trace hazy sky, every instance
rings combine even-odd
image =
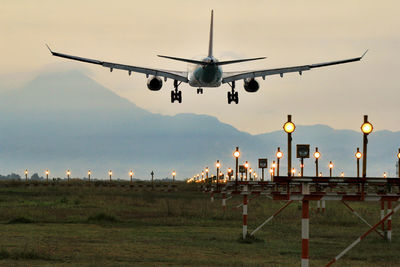
[[[103,1],[26,1],[2,0],[0,7],[1,60],[0,65],[0,89],[17,84],[40,72],[64,69],[83,69],[94,79],[137,105],[153,112],[165,114],[190,113],[209,114],[244,131],[259,133],[280,129],[288,113],[293,114],[296,124],[312,124],[323,123],[339,129],[359,129],[363,114],[368,114],[376,129],[400,130],[399,104],[400,96],[400,79],[397,73],[400,69],[400,21],[398,14],[400,3],[396,1],[203,1]],[[268,56],[266,60],[227,66],[224,70],[260,69],[314,63],[358,56],[370,49],[363,61],[304,72],[302,76],[290,74],[283,77],[269,77],[264,81],[260,80],[260,91],[253,94],[244,92],[242,82],[238,82],[240,105],[228,105],[226,97],[229,86],[225,85],[216,89],[205,89],[203,95],[196,95],[196,89],[185,85],[180,87],[183,91],[183,104],[170,104],[171,79],[165,84],[160,92],[152,92],[147,89],[145,76],[141,74],[129,76],[123,71],[110,72],[103,67],[76,62],[50,56],[44,44],[48,43],[54,50],[86,57],[140,66],[179,70],[187,70],[186,64],[155,57],[160,54],[190,58],[207,54],[210,9],[215,10],[214,49],[215,56],[221,60],[248,57]]]

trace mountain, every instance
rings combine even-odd
[[[250,161],[255,168],[259,157],[272,158],[278,146],[285,152],[286,137],[283,130],[259,135],[252,135],[241,131],[210,116],[190,114],[180,114],[173,116],[154,114],[140,108],[126,99],[122,98],[78,71],[69,71],[60,73],[42,74],[21,88],[0,93],[0,173],[22,172],[26,167],[32,172],[42,173],[48,168],[53,176],[63,177],[66,169],[70,169],[73,175],[84,177],[88,169],[92,170],[93,176],[100,178],[107,178],[107,170],[112,169],[115,177],[128,178],[129,169],[134,169],[137,178],[149,179],[152,169],[156,174],[156,178],[168,177],[173,169],[177,171],[177,178],[183,179],[208,166],[214,172],[214,164],[217,159],[221,161],[223,168],[234,167],[232,153],[236,146],[240,147],[242,158]],[[347,130],[336,130],[324,125],[298,126],[294,134],[294,143],[309,143],[313,146],[318,146],[321,153],[321,171],[326,172],[327,161],[331,160],[335,162],[337,172],[342,171],[354,175],[355,169],[354,155],[356,146],[361,146],[362,137],[360,133]],[[394,174],[395,151],[399,144],[400,132],[379,131],[370,135],[369,159],[371,174],[380,175],[385,170]],[[313,174],[313,162],[310,158],[306,163],[306,173]],[[285,168],[286,159],[282,159],[282,168]],[[299,166],[295,158],[295,166]]]

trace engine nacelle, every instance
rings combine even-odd
[[[147,84],[148,89],[152,91],[159,91],[162,87],[163,83],[161,78],[154,76],[153,76],[148,79]]]
[[[245,79],[244,82],[244,89],[248,92],[252,92],[250,93],[257,92],[259,88],[259,83],[253,78],[249,79]]]

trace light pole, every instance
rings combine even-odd
[[[91,175],[91,171],[89,169],[88,171],[88,181],[90,182]]]
[[[247,182],[248,174],[249,162],[248,164],[247,160],[244,165],[246,173],[245,179]]]
[[[203,170],[202,171],[201,173],[202,177],[202,182],[205,182],[204,178],[204,174],[205,174]]]
[[[211,179],[210,181],[208,176],[209,170],[207,166],[205,170],[206,174],[206,178],[207,182],[211,185]]]
[[[217,189],[218,191],[219,179],[219,174],[220,176],[219,171],[221,165],[218,159],[216,163],[217,173],[216,171],[217,175],[216,173],[217,179]]]
[[[273,176],[274,170],[272,166],[270,169],[271,181],[273,181]]]
[[[253,171],[251,167],[249,170],[249,181],[253,180],[252,179],[252,173]]]
[[[367,174],[367,153],[368,135],[373,131],[373,127],[372,124],[368,122],[368,115],[364,115],[364,122],[361,127],[361,131],[363,132],[363,168],[362,177],[365,178],[366,178]]]
[[[276,161],[273,161],[271,166],[273,171],[273,179],[275,176],[275,170],[277,166],[278,165],[274,162]]]
[[[229,181],[231,181],[232,173],[232,169],[230,168],[228,168],[228,175]]]
[[[314,156],[315,160],[316,172],[316,177],[318,177],[318,171],[319,173],[318,166],[318,161],[321,155],[319,151],[318,152],[318,147],[315,148]]]
[[[26,169],[24,173],[25,173],[26,183],[28,180],[28,170]]]
[[[66,170],[68,171],[66,172],[68,181],[69,183],[70,177],[70,173],[71,175],[70,170]]]
[[[334,166],[335,165],[331,162],[333,161],[330,161],[329,166],[330,174],[330,178],[332,178],[332,170]]]
[[[131,169],[129,173],[130,177],[130,181],[132,185],[133,182],[133,174],[134,174],[132,170]]]
[[[235,165],[236,163],[235,172],[236,170],[235,175],[235,186],[237,186],[238,180],[238,160],[240,156],[239,147],[236,147],[236,149],[234,153],[233,154],[234,158],[235,156]]]
[[[109,173],[109,179],[111,183],[112,180],[112,170],[109,170],[108,175]]]
[[[48,183],[49,170],[46,170],[45,175],[46,173],[46,182]]]
[[[277,157],[277,175],[279,178],[280,174],[280,160],[283,156],[283,152],[280,151],[280,147],[278,147],[276,155]]]
[[[292,176],[295,176],[296,172],[296,169],[294,168],[292,168],[291,172]]]
[[[397,155],[398,159],[398,176],[400,179],[400,149],[399,147],[399,151]]]
[[[292,163],[291,165],[292,149],[292,138],[291,134],[295,131],[295,125],[292,121],[291,123],[291,115],[288,115],[288,118],[286,123],[284,124],[283,128],[286,133],[287,133],[288,139],[288,169],[287,173],[289,178],[291,175]]]
[[[176,172],[174,171],[172,172],[173,182],[175,182],[175,180]],[[202,172],[202,178],[204,178],[204,172]]]
[[[362,157],[362,153],[360,152],[358,146],[357,149],[357,153],[356,151],[355,156],[357,160],[357,178],[361,177],[360,176],[360,160]]]

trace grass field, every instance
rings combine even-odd
[[[178,184],[178,192],[140,192],[132,190],[128,187],[106,187],[84,186],[78,183],[72,186],[28,186],[2,182],[0,186],[0,220],[1,224],[0,247],[0,266],[117,266],[140,265],[152,266],[165,265],[230,265],[299,266],[301,251],[301,209],[299,203],[293,203],[277,217],[256,234],[256,240],[247,243],[240,240],[242,223],[241,210],[234,210],[231,208],[241,203],[242,199],[237,196],[227,201],[228,208],[224,214],[221,207],[221,200],[217,197],[212,204],[208,195],[198,191],[196,185]],[[362,223],[339,202],[327,202],[327,210],[324,215],[310,211],[310,266],[323,266],[369,228]],[[393,217],[393,240],[390,244],[373,232],[341,259],[333,266],[399,266],[400,236],[400,219],[396,213]],[[284,203],[259,197],[249,203],[249,227],[250,231],[259,225]],[[349,203],[372,224],[379,220],[379,203]],[[315,203],[311,203],[311,207],[315,208]]]

